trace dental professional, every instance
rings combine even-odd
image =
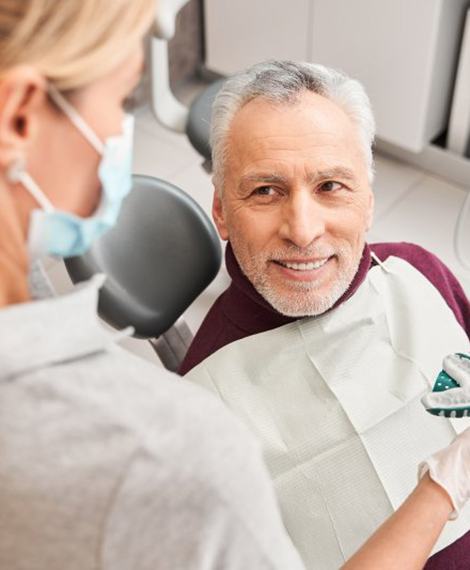
[[[167,570],[301,570],[303,566],[281,522],[275,496],[258,446],[249,433],[215,397],[128,353],[117,345],[120,335],[102,329],[95,313],[101,277],[97,277],[64,296],[35,299],[27,282],[31,264],[43,253],[63,257],[80,254],[116,220],[121,202],[131,187],[132,118],[123,113],[123,103],[138,81],[142,65],[142,39],[151,24],[155,8],[154,0],[0,0],[0,569],[95,570],[100,569]],[[470,437],[465,431],[452,445],[430,459],[421,472],[429,469],[405,504],[344,567],[349,570],[420,568],[449,516],[466,502],[470,489],[468,473]]]
[[[283,528],[274,495],[258,449],[244,429],[215,398],[119,348],[119,336],[102,329],[95,314],[101,277],[97,277],[65,296],[34,300],[28,285],[29,265],[44,254],[66,257],[80,254],[116,220],[121,202],[131,188],[132,118],[123,112],[123,104],[140,78],[143,60],[142,40],[154,17],[155,0],[0,0],[0,521],[0,569],[11,570],[81,570],[112,569],[193,570],[265,568],[274,569],[301,569],[299,558]]]

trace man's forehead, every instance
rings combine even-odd
[[[308,93],[317,99],[304,96],[295,103],[281,103],[275,104],[259,99],[254,100],[238,111],[232,122],[227,140],[229,162],[238,170],[245,171],[248,166],[266,161],[299,161],[310,162],[313,156],[321,163],[326,163],[330,166],[337,166],[337,162],[350,163],[361,150],[357,129],[348,115],[337,105],[320,96]]]
[[[312,134],[316,132],[329,133],[340,130],[349,130],[353,126],[351,119],[344,109],[335,102],[323,96],[309,91],[305,91],[292,101],[271,101],[263,97],[258,97],[248,102],[236,112],[231,123],[230,130],[233,138],[249,138],[263,135],[270,136],[281,136],[285,134],[292,136]]]

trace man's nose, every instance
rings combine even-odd
[[[290,198],[288,202],[285,204],[282,223],[280,229],[280,238],[288,241],[300,248],[304,248],[308,246],[325,232],[325,212],[321,205],[317,203],[311,193],[305,194],[300,193]]]

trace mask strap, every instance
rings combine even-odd
[[[56,211],[52,204],[33,179],[26,171],[22,160],[18,160],[10,166],[6,174],[8,180],[14,183],[20,182],[38,203],[42,208],[42,209],[48,213]]]
[[[7,177],[9,181],[15,183],[20,182],[26,189],[41,207],[44,211],[49,213],[55,211],[55,208],[41,189],[26,171],[24,165],[23,161],[19,160],[10,166],[7,172]]]
[[[54,102],[67,116],[74,125],[95,149],[100,155],[104,155],[104,144],[76,110],[60,93],[53,85],[49,84],[48,87],[48,94]]]

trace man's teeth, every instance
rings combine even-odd
[[[321,267],[327,262],[329,258],[325,258],[325,259],[314,262],[303,263],[281,262],[279,263],[287,268],[299,271],[309,271],[317,269]]]

